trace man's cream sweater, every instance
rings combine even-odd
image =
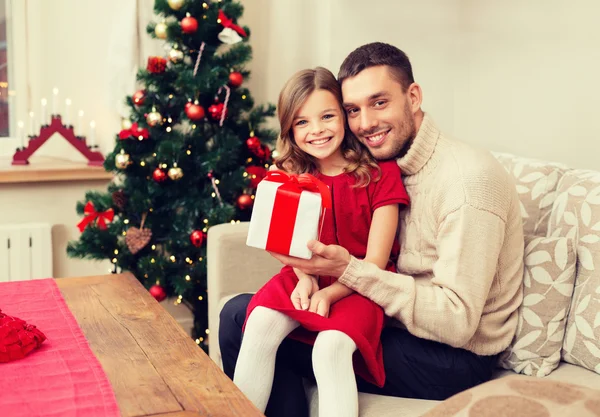
[[[524,236],[518,196],[513,180],[491,154],[444,136],[426,113],[417,136],[406,155],[398,160],[411,201],[410,207],[401,213],[399,240],[401,245],[397,274],[381,270],[373,264],[353,258],[339,281],[382,306],[386,314],[402,323],[411,334],[468,350],[480,355],[492,355],[503,351],[511,342],[517,326],[517,310],[522,300]]]

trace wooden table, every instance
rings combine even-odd
[[[131,274],[116,274],[103,276],[75,278],[61,278],[56,281],[69,307],[83,331],[93,351],[103,367],[113,387],[122,416],[192,417],[196,416],[227,417],[256,417],[263,416],[184,331]]]

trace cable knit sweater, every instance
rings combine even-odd
[[[517,310],[522,300],[522,286],[524,241],[520,207],[515,185],[511,177],[490,153],[444,136],[426,113],[417,136],[406,155],[397,161],[402,171],[406,188],[411,200],[410,208],[402,212],[399,237],[401,246],[397,273],[383,271],[372,264],[352,257],[349,265],[339,281],[382,306],[387,315],[399,321],[413,335],[469,350],[480,355],[492,355],[503,351],[510,343],[515,333],[517,324]]]

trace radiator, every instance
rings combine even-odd
[[[30,224],[0,225],[0,281],[15,281],[36,279],[52,277],[52,250],[51,225],[39,223],[28,223]]]

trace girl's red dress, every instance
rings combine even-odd
[[[358,346],[353,358],[355,372],[366,380],[380,387],[384,386],[385,378],[380,337],[384,324],[384,313],[382,308],[372,301],[355,292],[330,306],[329,317],[325,318],[315,313],[295,309],[290,298],[298,279],[292,268],[284,265],[281,271],[266,283],[253,297],[248,306],[246,320],[256,306],[261,306],[282,312],[299,322],[301,326],[292,332],[288,337],[313,345],[318,332],[326,330],[337,330],[349,335]],[[316,176],[329,186],[332,195],[333,207],[325,213],[320,239],[322,243],[341,245],[357,258],[361,259],[366,256],[369,232],[374,211],[380,207],[393,204],[408,205],[409,199],[402,182],[400,170],[395,161],[380,162],[381,174],[379,181],[370,183],[367,187],[353,188],[355,181],[353,175],[343,174],[333,177],[320,174]],[[394,271],[399,249],[398,241],[395,239],[387,270]],[[337,280],[331,277],[319,277],[319,288],[325,288]]]

